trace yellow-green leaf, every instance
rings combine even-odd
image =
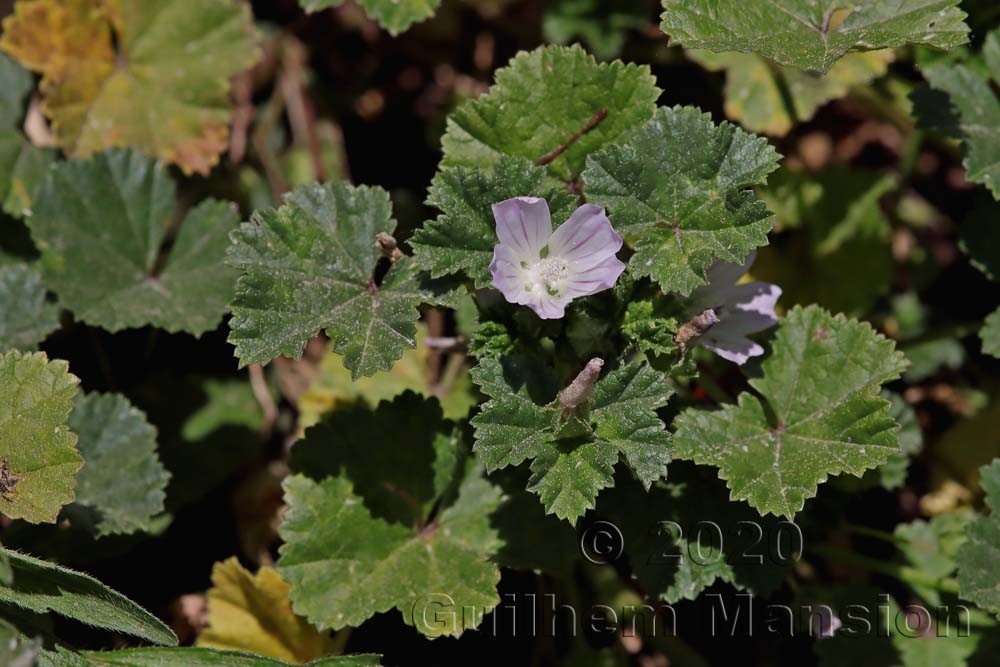
[[[187,173],[208,173],[227,146],[231,113],[229,78],[254,64],[257,54],[249,4],[226,0],[21,0],[4,23],[0,47],[23,65],[40,74],[45,113],[52,122],[57,143],[72,155],[85,156],[109,147],[132,146],[177,165]]]
[[[263,567],[254,575],[241,566],[236,557],[215,564],[212,574],[213,586],[208,592],[209,627],[198,637],[197,646],[244,651],[289,662],[305,663],[328,654],[332,648],[328,634],[319,632],[307,622],[293,613],[289,596],[290,587],[273,567]]]
[[[783,67],[757,55],[734,52],[720,53],[693,49],[687,55],[709,70],[726,72],[725,98],[726,115],[750,130],[780,136],[787,134],[796,122],[806,122],[826,103],[846,95],[851,87],[866,84],[885,74],[893,57],[893,50],[885,50],[850,54],[835,63],[826,75],[819,75],[790,67]]]
[[[68,372],[68,364],[62,360],[49,361],[44,353],[25,354],[17,351],[0,354],[0,511],[8,517],[33,522],[54,522],[61,507],[75,499],[75,475],[83,465],[83,460],[76,447],[77,438],[67,426],[67,420],[73,408],[73,398],[77,391],[78,379]]]
[[[427,364],[430,352],[425,343],[426,326],[421,323],[417,327],[416,347],[404,351],[402,356],[389,371],[383,371],[352,381],[350,372],[344,365],[343,356],[331,350],[327,351],[320,363],[319,374],[298,400],[300,429],[304,429],[318,422],[321,415],[339,404],[362,401],[373,407],[381,401],[391,399],[409,390],[425,396],[433,396]],[[475,403],[468,374],[462,371],[439,398],[445,417],[451,419],[462,419]],[[454,363],[461,363],[457,358],[448,361],[447,369]]]

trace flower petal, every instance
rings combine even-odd
[[[775,310],[775,305],[782,292],[778,286],[761,282],[751,282],[731,288],[731,297],[721,309],[720,317],[726,330],[742,334],[753,333],[775,326],[778,320]]]
[[[577,208],[567,221],[554,231],[549,242],[550,254],[563,258],[581,270],[585,270],[600,264],[610,257],[614,256],[622,246],[623,239],[613,228],[603,208],[590,204],[584,204]]]
[[[624,270],[626,265],[615,256],[611,255],[598,264],[585,270],[578,270],[574,264],[571,275],[567,281],[565,291],[565,297],[574,298],[591,295],[612,288]]]
[[[752,251],[745,262],[741,265],[715,260],[706,273],[708,284],[697,288],[690,295],[690,304],[689,313],[700,312],[707,308],[715,308],[729,303],[732,298],[732,291],[741,277],[746,274],[756,257],[756,251]]]
[[[563,297],[553,297],[545,295],[539,295],[531,297],[531,301],[525,304],[529,307],[542,319],[562,319],[565,315],[565,308],[568,304],[570,299]]]
[[[525,288],[527,281],[519,259],[514,251],[510,246],[499,244],[494,247],[493,259],[489,267],[493,280],[493,284],[503,295],[508,302],[519,304],[528,304],[530,297]]]
[[[530,197],[517,197],[493,204],[492,209],[496,225],[496,231],[502,245],[509,246],[516,254],[519,260],[528,261],[537,260],[543,247],[547,245],[552,234],[551,217],[547,202],[543,199]]]
[[[699,340],[699,344],[725,359],[742,366],[749,358],[762,355],[764,350],[759,344],[743,336],[726,332],[717,331],[719,325],[717,325]]]

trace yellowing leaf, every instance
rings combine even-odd
[[[322,414],[332,409],[340,402],[349,403],[361,400],[372,406],[411,390],[423,396],[431,395],[427,366],[429,351],[425,344],[426,326],[418,323],[416,348],[405,350],[402,356],[389,371],[383,371],[352,381],[350,372],[344,365],[342,356],[328,349],[320,364],[319,375],[299,399],[300,426],[303,430],[317,423]],[[474,403],[468,374],[463,370],[440,399],[445,418],[462,419]],[[459,361],[452,358],[451,363]]]
[[[288,595],[290,587],[275,569],[263,566],[255,576],[241,566],[237,558],[233,557],[214,566],[212,576],[213,588],[208,591],[209,627],[198,637],[197,646],[245,651],[290,662],[305,663],[328,654],[332,648],[329,635],[319,632],[305,620],[296,616],[292,610]]]
[[[835,63],[825,76],[779,65],[757,55],[734,52],[719,53],[697,50],[688,51],[688,55],[704,67],[713,71],[726,70],[725,101],[726,115],[752,131],[781,136],[786,134],[795,123],[809,120],[821,106],[847,94],[851,87],[866,84],[885,74],[895,54],[891,49],[850,54]]]
[[[178,166],[187,173],[208,173],[227,145],[230,118],[229,77],[253,64],[257,56],[249,5],[228,0],[20,0],[13,14],[4,20],[0,47],[28,68],[42,75],[43,109],[52,122],[57,143],[72,155],[85,156],[109,147],[133,146]]]

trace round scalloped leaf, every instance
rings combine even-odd
[[[532,475],[526,488],[539,496],[547,512],[572,523],[593,507],[600,491],[614,485],[614,467],[622,457],[645,488],[666,475],[666,467],[670,460],[669,434],[655,411],[666,404],[673,391],[662,374],[645,364],[632,363],[610,371],[598,380],[579,417],[567,417],[559,406],[532,394],[533,376],[542,377],[548,373],[530,358],[506,357],[502,361],[488,356],[472,370],[473,380],[490,399],[472,421],[475,431],[475,450],[489,471],[516,465],[530,459]],[[566,427],[571,420],[581,425],[567,436]]]
[[[980,484],[986,495],[986,502],[991,512],[988,516],[982,516],[970,523],[966,530],[967,541],[960,547],[956,558],[958,569],[959,592],[962,597],[999,616],[1000,616],[1000,587],[998,581],[996,564],[1000,558],[1000,459],[995,459],[992,463],[980,468]]]
[[[989,34],[984,42],[982,54],[988,76],[965,64],[939,64],[923,68],[923,74],[932,87],[947,94],[958,115],[958,130],[964,141],[966,156],[963,164],[966,170],[966,178],[972,182],[984,184],[996,199],[1000,199],[1000,123],[1000,101],[994,91],[1000,79],[1000,29]]]
[[[5,351],[12,349],[32,350],[52,332],[59,327],[59,308],[46,300],[46,290],[39,273],[26,263],[16,262],[6,265],[0,266],[0,350]]]
[[[151,530],[153,518],[164,510],[165,489],[170,476],[160,461],[156,449],[156,429],[147,422],[145,414],[133,406],[125,397],[118,394],[89,393],[78,396],[69,421],[70,427],[79,438],[78,446],[86,464],[77,477],[77,492],[75,504],[66,510],[72,522],[99,536]]]
[[[762,514],[794,516],[828,476],[847,472],[859,477],[868,469],[885,463],[892,453],[898,452],[898,425],[891,415],[889,402],[879,396],[880,385],[898,377],[907,364],[892,342],[877,333],[867,324],[813,306],[791,310],[779,328],[771,354],[761,365],[763,376],[749,381],[761,397],[744,391],[737,403],[713,412],[689,408],[675,419],[676,431],[673,438],[675,456],[718,467],[720,477],[726,479],[734,500],[745,500]]]
[[[579,176],[588,154],[619,140],[652,117],[660,92],[648,67],[620,62],[598,63],[579,46],[566,47],[546,46],[530,52],[521,52],[504,68],[496,72],[495,83],[486,95],[463,104],[450,115],[442,142],[444,166],[460,165],[480,169],[490,166],[503,155],[516,156],[547,165],[549,175],[568,182]]]
[[[357,4],[363,7],[367,14],[393,35],[397,35],[403,32],[416,23],[430,18],[441,4],[441,0],[356,0]],[[301,6],[308,12],[313,12],[328,8],[342,5],[345,0],[299,0]]]
[[[33,523],[54,522],[60,509],[74,499],[75,475],[84,464],[76,447],[77,436],[70,431],[67,422],[77,390],[78,379],[68,372],[68,364],[62,360],[49,361],[45,353],[24,353],[12,351],[0,356],[0,512],[13,519],[24,519]]]
[[[224,264],[229,232],[237,226],[238,216],[232,205],[208,198],[188,212],[167,251],[165,247],[176,213],[175,188],[164,166],[134,151],[112,150],[85,160],[71,160],[58,163],[50,171],[28,225],[41,253],[40,265],[48,286],[59,295],[62,304],[85,322],[114,331],[148,325],[199,335],[218,326],[234,290],[236,273]]]
[[[332,340],[332,349],[342,355],[354,378],[390,369],[407,348],[415,347],[419,304],[440,302],[429,288],[414,262],[406,257],[399,258],[377,284],[375,275],[381,256],[374,239],[380,234],[391,234],[396,227],[388,194],[383,189],[334,183],[305,185],[286,195],[283,207],[257,211],[233,233],[227,263],[243,272],[232,307],[229,342],[234,343],[241,365],[267,362],[279,355],[299,359],[305,344],[323,328]]]
[[[258,54],[249,4],[227,0],[118,0],[109,3],[96,0],[20,0],[4,23],[0,47],[26,67],[42,75],[43,109],[52,122],[57,143],[72,155],[86,156],[109,147],[133,146],[180,167],[186,172],[207,174],[227,147],[232,106],[229,96],[229,78],[254,64]]]
[[[898,0],[894,2],[879,0],[832,0],[825,2],[810,0],[663,0],[662,30],[686,48],[701,48],[718,52],[733,51],[758,54],[782,64],[824,73],[838,60],[850,52],[880,49],[914,43],[946,49],[958,46],[968,41],[969,28],[963,21],[966,14],[958,8],[959,0]]]
[[[350,481],[342,477],[327,477],[318,483],[298,474],[287,478],[284,485],[288,509],[279,533],[286,542],[281,548],[278,569],[291,586],[294,609],[319,627],[336,629],[359,625],[375,614],[397,608],[406,622],[427,636],[457,635],[480,624],[483,614],[500,602],[495,589],[501,574],[492,559],[500,545],[495,530],[490,526],[489,515],[500,504],[500,492],[481,477],[478,468],[472,467],[459,489],[456,501],[427,526],[415,528],[374,517],[355,493]],[[440,621],[445,599],[462,618],[451,623]],[[471,615],[462,613],[468,609],[475,610]]]
[[[629,270],[636,276],[651,276],[664,290],[686,294],[707,282],[706,271],[716,259],[741,265],[753,249],[766,244],[774,216],[748,186],[765,183],[768,175],[777,168],[780,155],[763,138],[750,134],[727,122],[715,126],[710,116],[693,107],[659,108],[650,124],[632,133],[624,144],[610,146],[588,158],[583,178],[585,194],[589,202],[606,207],[616,229],[635,247]]]

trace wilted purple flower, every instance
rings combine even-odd
[[[494,285],[509,302],[528,306],[542,319],[558,319],[564,316],[565,307],[575,298],[594,294],[612,287],[626,266],[614,256],[623,244],[622,237],[614,231],[604,209],[588,204],[580,206],[567,221],[553,232],[549,207],[543,198],[517,197],[492,205],[499,242],[495,247],[490,269]]]
[[[762,282],[737,283],[755,261],[756,253],[752,252],[743,265],[739,265],[717,261],[707,270],[708,284],[692,291],[688,315],[695,317],[711,309],[716,320],[701,336],[697,342],[725,359],[743,365],[749,358],[763,354],[763,348],[745,336],[773,327],[778,321],[774,308],[782,292],[778,286]]]

